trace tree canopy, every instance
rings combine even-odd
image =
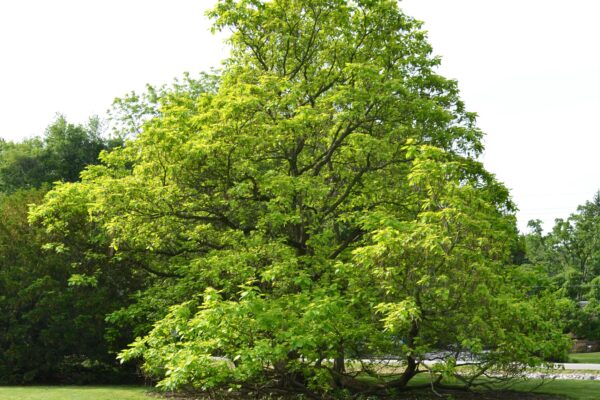
[[[132,124],[142,129],[125,147],[101,154],[101,164],[86,168],[79,183],[60,183],[32,213],[31,220],[44,226],[48,234],[69,239],[77,228],[68,222],[74,213],[88,215],[87,226],[93,226],[106,239],[113,257],[135,260],[154,277],[135,304],[112,317],[134,319],[141,313],[157,321],[120,355],[123,361],[143,357],[143,369],[165,388],[228,389],[247,391],[291,391],[314,397],[405,390],[409,381],[420,372],[443,372],[433,385],[443,385],[442,377],[459,376],[468,386],[489,370],[513,371],[563,353],[568,343],[562,335],[558,304],[545,292],[531,293],[520,283],[528,277],[511,264],[511,247],[517,239],[513,209],[507,189],[475,159],[483,149],[474,114],[466,111],[455,82],[435,73],[440,60],[433,57],[420,23],[402,13],[396,1],[288,0],[221,0],[210,13],[217,29],[231,29],[231,54],[218,78],[200,78],[191,90],[181,90],[158,96],[149,116],[134,96],[122,109],[136,111]],[[364,360],[391,356],[401,359],[392,373]],[[457,370],[456,359],[465,354],[477,360],[477,369]],[[437,365],[423,362],[434,352],[440,356]]]

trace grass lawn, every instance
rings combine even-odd
[[[158,398],[146,394],[149,389],[141,387],[79,386],[36,386],[34,387],[0,387],[0,400],[149,400]],[[538,388],[540,380],[531,380],[517,383],[508,390],[530,393],[533,389],[533,393],[556,395],[572,400],[600,400],[600,381],[588,381],[562,380],[550,381]],[[430,392],[423,392],[423,398],[433,399]],[[422,397],[415,393],[415,397],[408,396],[412,399],[418,399]],[[522,398],[517,394],[510,399]],[[498,399],[496,396],[486,397],[487,399],[491,398]]]
[[[576,363],[596,363],[600,364],[600,352],[597,352],[593,353],[573,353],[569,354],[569,362]]]
[[[503,391],[507,390],[513,392],[525,393],[524,398],[530,399],[533,393],[551,395],[570,400],[600,400],[600,380],[596,381],[586,380],[548,380],[544,381],[537,379],[529,379],[531,380],[521,381],[508,386],[499,386],[498,389],[502,391],[501,397],[495,396],[491,393],[487,396],[482,396],[482,398],[489,399],[519,399],[522,397],[518,393],[512,394]],[[425,383],[425,378],[419,377],[415,383]],[[461,398],[459,393],[454,399]],[[472,397],[464,397],[470,399]],[[540,386],[543,381],[544,384]]]
[[[150,400],[152,397],[145,395],[149,388],[137,387],[127,387],[119,386],[115,387],[105,386],[34,386],[30,387],[0,387],[0,400]]]
[[[535,393],[541,393],[559,395],[563,396],[568,399],[579,400],[596,400],[600,399],[600,381],[578,380],[555,380],[547,383],[533,391]],[[532,380],[527,382],[522,382],[515,384],[513,390],[525,391],[529,391],[534,388],[539,384],[540,380]]]

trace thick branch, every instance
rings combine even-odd
[[[335,251],[331,253],[329,257],[330,259],[334,259],[338,257],[341,253],[353,243],[361,237],[365,232],[361,229],[359,228],[355,228],[351,233],[338,247]]]

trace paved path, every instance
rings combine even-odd
[[[600,372],[600,364],[577,363],[576,363],[558,363],[556,364],[560,369],[561,365],[566,370],[599,370]]]
[[[559,369],[563,368],[566,370],[587,370],[600,371],[600,364],[586,363],[556,363],[555,366]],[[398,359],[362,359],[361,362],[368,364],[397,365],[402,363],[402,361]],[[440,360],[431,359],[424,361],[428,364],[434,364],[440,362]],[[465,360],[458,360],[457,365],[465,364]]]

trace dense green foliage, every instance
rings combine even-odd
[[[545,234],[541,227],[540,221],[530,221],[531,232],[525,236],[528,262],[536,266],[547,278],[543,285],[554,290],[560,295],[572,301],[572,309],[569,329],[578,336],[590,339],[600,339],[600,321],[598,317],[600,313],[600,192],[592,201],[588,201],[577,209],[567,220],[557,219],[555,225],[551,231]]]
[[[56,247],[52,245],[53,235],[40,228],[28,224],[29,205],[39,203],[53,181],[76,181],[81,170],[87,165],[95,162],[100,151],[111,147],[114,143],[101,137],[97,120],[93,119],[87,126],[69,124],[60,116],[48,129],[44,137],[17,143],[4,142],[0,154],[0,180],[3,192],[0,198],[0,383],[51,382],[80,382],[113,380],[121,374],[113,355],[132,337],[127,331],[107,336],[105,315],[129,303],[128,295],[140,283],[123,264],[109,260],[108,247],[94,231],[89,229],[78,229],[78,233]],[[76,215],[75,209],[69,222],[73,227],[81,227],[86,218],[85,214]]]
[[[395,1],[289,0],[222,0],[211,13],[216,29],[231,28],[232,54],[219,78],[205,76],[164,94],[153,90],[145,97],[129,96],[116,105],[126,130],[137,136],[123,148],[101,155],[102,164],[85,169],[81,183],[60,183],[30,217],[54,238],[54,249],[73,250],[71,240],[82,232],[94,232],[111,247],[112,259],[136,262],[136,270],[151,271],[144,290],[134,296],[135,303],[110,315],[111,322],[135,325],[140,337],[121,357],[126,360],[142,357],[146,374],[159,379],[161,388],[224,389],[297,392],[316,397],[405,389],[413,377],[432,368],[444,376],[461,375],[466,385],[491,368],[513,373],[563,353],[568,345],[560,330],[561,305],[545,291],[530,293],[528,271],[510,265],[511,251],[518,240],[508,191],[474,159],[482,149],[474,114],[466,112],[455,83],[434,73],[437,64],[418,22],[402,14]],[[398,356],[405,366],[384,379],[373,364],[360,362],[364,357]],[[478,368],[456,370],[456,358],[463,353],[476,357]],[[434,351],[442,361],[431,367],[421,361]],[[155,322],[150,332],[143,320]]]

